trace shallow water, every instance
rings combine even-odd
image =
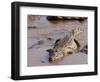
[[[56,22],[58,21],[51,22],[46,19],[46,16],[35,16],[35,18],[36,19],[32,20],[28,18],[28,27],[31,27],[29,28],[28,29],[28,66],[38,66],[55,65],[68,65],[83,64],[87,64],[87,57],[88,55],[84,53],[81,53],[81,52],[70,55],[65,57],[65,58],[58,62],[54,63],[50,63],[48,60],[48,55],[49,53],[45,50],[52,48],[53,48],[55,41],[60,38],[64,37],[66,32],[71,30],[75,28],[81,28],[83,31],[80,35],[75,38],[79,41],[80,45],[81,43],[81,48],[84,47],[87,43],[87,20],[86,20],[82,22],[76,20],[72,21],[68,20],[70,21],[60,21]]]

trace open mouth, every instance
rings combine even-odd
[[[51,63],[55,63],[61,61],[63,58],[64,57],[55,59],[49,58],[49,62]]]
[[[49,62],[56,62],[62,59],[63,57],[63,55],[55,53],[57,54],[53,57],[49,57]]]

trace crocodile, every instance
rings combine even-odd
[[[51,49],[46,50],[49,52],[49,60],[48,58],[49,62],[54,62],[60,59],[64,58],[64,57],[74,53],[77,53],[80,49],[80,44],[76,38],[75,40],[75,36],[78,36],[82,31],[78,28],[76,29],[72,29],[74,30],[68,31],[66,32],[66,36],[63,38],[59,39],[58,38],[54,44],[54,47]]]

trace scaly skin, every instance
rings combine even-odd
[[[59,39],[55,44],[55,45],[53,49],[50,49],[51,50],[51,52],[49,52],[49,60],[50,62],[54,62],[60,59],[65,57],[66,56],[78,52],[80,50],[80,45],[77,40],[75,39],[75,36],[79,35],[82,31],[80,31],[80,29],[75,29],[75,30],[73,30],[70,33],[72,33],[72,35],[71,36],[70,39],[68,37],[69,41],[67,40],[67,38],[66,38],[67,36],[62,39]],[[52,53],[51,53],[52,52]]]

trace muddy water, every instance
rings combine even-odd
[[[29,16],[28,21],[28,63],[27,61],[29,67],[30,66],[38,66],[55,65],[68,65],[83,64],[87,64],[87,54],[79,52],[80,53],[76,53],[65,57],[65,58],[58,62],[54,63],[50,63],[48,60],[48,54],[49,54],[46,50],[51,48],[53,47],[56,40],[60,38],[64,37],[66,32],[76,28],[81,28],[81,29],[83,32],[78,36],[76,38],[79,42],[81,44],[81,48],[83,48],[87,43],[87,20],[86,20],[82,22],[76,20],[72,21],[73,20],[66,21],[68,20],[64,21],[55,21],[51,22],[46,19],[46,16],[34,16],[32,19],[32,17],[30,18]]]

